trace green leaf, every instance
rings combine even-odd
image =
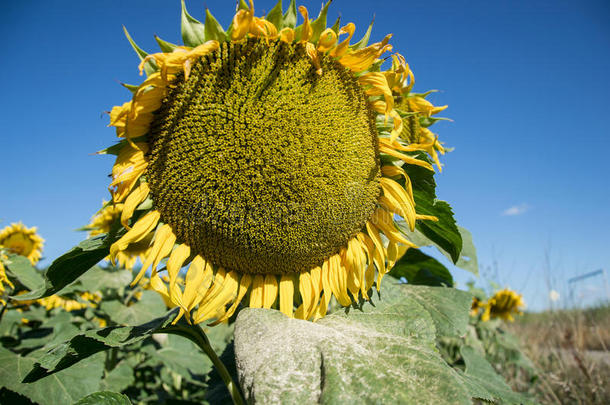
[[[466,331],[471,296],[467,293],[447,288],[399,285],[384,281],[380,299],[374,299],[374,304],[364,303],[361,310],[334,313],[314,323],[289,318],[278,311],[247,308],[241,311],[235,324],[235,351],[239,376],[247,402],[263,403],[436,403],[471,404],[471,397],[460,376],[443,360],[435,347],[437,333]]]
[[[113,322],[124,325],[135,325],[143,323],[152,318],[160,316],[166,311],[166,307],[159,294],[153,291],[143,291],[140,300],[128,306],[117,300],[102,302],[100,309],[108,315]]]
[[[127,396],[116,392],[105,391],[101,391],[86,396],[78,401],[73,405],[131,405],[132,403]]]
[[[266,17],[267,20],[275,25],[279,32],[283,27],[283,14],[282,0],[278,0],[278,1],[274,7],[270,10]]]
[[[329,5],[331,4],[331,0],[329,0],[322,8],[318,16],[315,20],[311,22],[311,26],[313,31],[312,38],[308,41],[314,43],[319,39],[320,34],[326,29],[327,20],[327,16]]]
[[[7,259],[4,263],[9,276],[16,278],[19,282],[30,290],[35,290],[41,288],[44,284],[44,280],[41,273],[36,269],[26,257],[14,254],[9,254]]]
[[[506,383],[501,376],[498,375],[493,368],[482,355],[478,354],[474,348],[467,346],[463,346],[460,351],[466,366],[465,372],[458,371],[464,377],[464,382],[471,393],[472,397],[491,402],[498,401],[511,404],[521,404],[532,403],[529,399],[523,395],[515,392]]]
[[[411,284],[418,285],[443,286],[453,287],[453,279],[448,269],[434,258],[425,254],[418,249],[408,249],[404,255],[399,259],[390,272],[390,275],[399,279],[403,277]]]
[[[462,227],[458,226],[459,231],[462,238],[462,249],[460,253],[460,257],[455,265],[476,275],[478,275],[478,261],[477,257],[476,248],[473,243],[472,234],[466,229]]]
[[[117,326],[84,332],[57,346],[50,350],[38,360],[36,366],[27,376],[25,382],[33,382],[67,368],[99,352],[115,347],[119,347],[139,342],[171,323],[177,313],[177,309],[173,309],[164,316],[138,326]]]
[[[160,50],[165,53],[170,53],[174,51],[178,46],[178,45],[170,43],[161,39],[161,38],[156,35],[154,37],[159,46]]]
[[[157,335],[163,337],[160,349],[150,350],[150,354],[164,366],[179,374],[188,380],[194,375],[203,375],[208,373],[212,368],[212,363],[206,355],[192,342],[184,337],[169,334],[167,335]]]
[[[99,388],[110,391],[120,392],[124,390],[134,383],[134,372],[131,366],[124,361],[121,361],[115,368],[108,372],[102,381]]]
[[[181,24],[181,33],[184,45],[191,47],[195,47],[204,43],[205,41],[205,28],[203,24],[188,14],[184,0],[181,0],[182,5]]]
[[[358,50],[363,48],[367,46],[372,30],[375,18],[373,16],[373,18],[365,34],[361,40],[350,47],[354,50]]]
[[[331,28],[337,35],[340,29],[340,21],[341,17],[339,15],[336,20],[332,27]]]
[[[249,6],[246,2],[245,0],[239,0],[239,3],[237,9],[240,10],[249,10]]]
[[[462,238],[453,216],[453,212],[449,204],[444,201],[438,200],[435,193],[436,184],[434,180],[434,173],[427,169],[419,166],[406,164],[402,167],[407,173],[412,182],[413,192],[417,213],[425,215],[432,215],[438,218],[438,222],[430,221],[417,221],[416,228],[429,239],[449,254],[453,263],[457,263],[462,247]],[[421,152],[416,158],[430,162],[430,160]]]
[[[471,233],[463,227],[457,226],[457,227],[462,238],[462,249],[458,260],[454,265],[478,276],[478,262],[476,253],[476,249],[473,243]],[[434,246],[446,257],[451,261],[453,261],[451,254],[425,235],[419,230],[416,228],[412,233],[408,228],[407,224],[402,220],[400,221],[396,221],[398,228],[414,243],[419,247],[428,246]]]
[[[131,282],[133,277],[131,272],[123,269],[111,268],[105,269],[99,266],[94,266],[80,277],[74,285],[80,291],[86,291],[93,292],[102,291],[106,289],[119,289],[127,287]]]
[[[72,404],[84,396],[99,390],[99,383],[103,369],[103,356],[94,356],[83,362],[82,367],[67,369],[32,383],[22,383],[22,381],[35,364],[35,359],[30,356],[20,356],[0,346],[0,385],[29,398],[33,401],[42,404]]]
[[[295,28],[297,19],[297,13],[296,2],[295,0],[291,0],[288,8],[286,12],[283,17],[283,27]]]
[[[116,240],[116,234],[111,232],[110,234],[104,234],[93,237],[82,242],[71,250],[54,261],[44,274],[45,280],[45,286],[35,291],[11,298],[18,300],[38,299],[52,295],[58,292],[83,274],[108,255],[110,246]]]
[[[125,26],[123,26],[124,33],[129,42],[141,61],[149,54],[141,49],[135,42],[130,35]],[[144,70],[147,76],[154,72],[158,70],[155,60],[148,60],[144,66]]]
[[[206,16],[204,28],[205,38],[206,41],[212,40],[221,41],[225,41],[227,38],[226,34],[222,26],[213,16],[210,11],[206,7]]]

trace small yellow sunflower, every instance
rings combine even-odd
[[[266,17],[256,17],[252,0],[247,7],[242,1],[227,33],[207,10],[205,27],[183,11],[187,46],[177,46],[158,39],[163,52],[147,55],[130,40],[142,58],[139,71],[149,75],[140,86],[132,86],[133,98],[110,112],[110,122],[122,142],[108,150],[117,155],[110,186],[114,206],[121,204],[120,222],[127,232],[111,246],[110,257],[118,257],[136,244],[146,243],[151,249],[132,285],[138,283],[149,269],[151,286],[180,309],[180,315],[197,324],[216,317],[214,324],[228,319],[243,301],[251,307],[277,308],[289,317],[316,319],[325,316],[332,295],[343,307],[368,298],[376,279],[376,288],[398,254],[415,245],[402,234],[394,223],[395,214],[404,218],[413,231],[417,220],[437,221],[435,217],[417,214],[409,176],[402,166],[415,165],[434,171],[431,164],[417,156],[426,151],[440,169],[438,154],[445,153],[436,135],[428,130],[432,115],[447,107],[435,107],[420,94],[411,94],[414,77],[404,58],[398,53],[391,54],[389,70],[381,71],[382,55],[391,52],[390,35],[367,47],[368,37],[355,44],[349,44],[356,29],[353,23],[326,28],[327,3],[316,20],[310,20],[306,7],[297,7],[304,21],[298,27],[294,0],[285,14],[280,1]],[[188,266],[183,283],[179,278],[180,271]]]
[[[0,252],[0,304],[4,305],[7,303],[6,302],[3,297],[4,297],[6,289],[7,286],[11,288],[15,288],[11,281],[7,277],[4,265],[1,261],[6,258]]]
[[[477,316],[481,310],[481,309],[485,307],[485,302],[476,297],[473,297],[473,298],[470,311],[470,315],[473,316]]]
[[[123,204],[114,204],[104,201],[103,206],[92,218],[90,223],[84,229],[89,230],[89,236],[93,236],[110,232],[110,230],[114,223],[118,221],[122,214]],[[130,244],[126,249],[117,253],[114,259],[120,267],[131,270],[135,267],[138,257],[143,262],[150,250],[150,246],[152,235],[139,242]]]
[[[80,310],[89,307],[94,308],[98,305],[102,298],[100,293],[94,293],[84,292],[79,295],[80,300],[75,300],[70,298],[54,295],[37,300],[36,302],[42,305],[47,310],[51,310],[57,308],[61,308],[68,312]]]
[[[514,321],[514,314],[522,315],[522,310],[525,306],[525,303],[521,295],[516,292],[506,288],[495,293],[484,305],[484,309],[481,320],[485,322],[495,318],[500,318],[507,321]]]
[[[37,233],[37,227],[27,228],[21,223],[14,223],[0,231],[0,247],[4,248],[13,253],[27,257],[34,266],[41,258],[44,241]]]

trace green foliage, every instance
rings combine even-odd
[[[101,391],[86,396],[81,399],[73,405],[130,405],[132,404],[128,397],[124,395],[113,392],[105,391]]]
[[[113,233],[95,236],[84,241],[54,261],[44,274],[45,278],[45,285],[38,289],[14,298],[18,300],[27,300],[43,298],[55,294],[74,281],[108,255],[111,244],[116,240],[116,235]]]
[[[418,221],[416,225],[416,229],[433,243],[449,254],[452,261],[456,264],[459,259],[462,248],[462,237],[455,220],[453,216],[453,212],[449,204],[436,198],[434,173],[427,169],[416,165],[404,165],[403,167],[410,178],[412,183],[414,200],[419,214],[436,216],[439,221]],[[421,152],[417,157],[422,160],[430,162],[429,158]]]
[[[21,285],[30,290],[34,290],[40,288],[44,283],[42,275],[30,262],[26,257],[14,254],[9,254],[5,266],[9,276],[17,280]]]
[[[408,283],[416,285],[446,286],[453,287],[453,279],[448,269],[434,258],[425,254],[418,249],[408,249],[406,253],[401,257],[391,270],[390,275],[396,278],[400,279],[404,277]]]
[[[435,347],[437,339],[448,334],[456,338],[467,331],[467,321],[471,298],[470,294],[447,288],[401,285],[387,282],[383,285],[381,297],[371,303],[364,303],[361,309],[334,313],[314,323],[286,318],[280,312],[255,309],[242,310],[235,325],[235,349],[240,380],[249,401],[260,403],[288,402],[293,403],[321,402],[326,403],[457,403],[470,404],[473,397],[495,402],[501,399],[509,403],[520,403],[522,398],[508,389],[500,376],[493,373],[493,378],[487,378],[491,367],[484,358],[470,356],[467,371],[453,368],[445,362]]]
[[[204,43],[206,39],[205,36],[205,29],[204,24],[197,20],[188,13],[184,0],[182,0],[181,27],[181,32],[182,38],[184,45],[191,47],[195,47]]]
[[[95,266],[76,281],[61,290],[62,298],[82,301],[81,294],[86,291],[96,292],[102,297],[100,304],[68,312],[60,308],[47,310],[37,301],[10,301],[0,319],[0,359],[3,365],[0,375],[0,403],[37,403],[41,404],[72,403],[129,403],[127,397],[136,403],[142,401],[164,402],[171,399],[202,403],[209,391],[230,399],[224,383],[212,377],[212,363],[195,344],[179,336],[159,334],[175,318],[177,310],[167,311],[162,299],[157,293],[139,288],[131,289],[127,287],[132,277],[130,272],[110,267]],[[208,331],[212,347],[219,353],[223,351],[232,338],[232,327],[224,323]],[[35,271],[29,264],[19,260],[12,260],[9,276],[17,286],[24,269],[28,272]],[[109,326],[100,329],[100,322],[107,322]]]

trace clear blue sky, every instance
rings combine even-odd
[[[405,55],[416,75],[416,90],[441,89],[431,100],[451,106],[445,113],[455,122],[438,124],[434,128],[455,151],[444,158],[445,170],[438,177],[438,196],[452,203],[460,224],[473,232],[484,274],[495,267],[497,281],[522,291],[531,309],[546,306],[545,249],[550,249],[552,278],[563,294],[567,277],[610,265],[610,170],[607,163],[610,129],[610,3],[606,1],[371,1],[335,0],[328,17],[334,21],[340,10],[344,22],[356,22],[358,39],[375,13],[374,41],[391,31],[395,50]],[[0,227],[19,220],[30,226],[37,225],[46,242],[45,253],[47,264],[85,236],[72,230],[85,224],[107,196],[106,188],[113,159],[90,154],[116,141],[103,112],[128,99],[128,93],[117,82],[138,83],[137,60],[120,28],[124,23],[143,49],[156,50],[153,33],[171,42],[179,42],[180,1],[123,0],[89,1],[41,1],[7,0],[0,2],[0,37],[2,41],[0,110],[2,194],[0,201]],[[232,1],[188,1],[188,8],[195,17],[203,20],[205,4],[226,27],[235,9]],[[275,0],[258,0],[257,15],[273,7]],[[316,16],[321,1],[301,1]],[[460,284],[472,278],[465,271],[454,270]]]

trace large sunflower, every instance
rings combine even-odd
[[[34,266],[41,258],[44,241],[37,233],[37,227],[27,228],[21,223],[13,223],[0,231],[0,248],[4,248],[13,253],[27,257]]]
[[[280,1],[265,18],[255,17],[252,0],[247,7],[242,1],[226,34],[207,10],[205,27],[183,10],[183,37],[187,46],[176,46],[158,39],[163,52],[147,55],[131,42],[142,57],[140,72],[146,71],[148,78],[133,90],[133,99],[110,111],[110,124],[124,140],[108,151],[117,154],[110,186],[114,204],[123,204],[120,221],[126,232],[109,250],[112,257],[149,238],[151,249],[134,284],[151,268],[151,286],[181,308],[180,315],[197,324],[215,317],[217,323],[230,317],[242,301],[253,307],[276,307],[288,316],[313,320],[325,315],[332,295],[343,307],[367,298],[401,252],[414,245],[394,225],[394,215],[402,216],[412,230],[417,220],[437,220],[417,213],[410,180],[402,165],[416,165],[433,170],[429,162],[417,157],[425,150],[440,167],[437,154],[445,152],[435,136],[426,127],[435,120],[429,117],[446,107],[434,107],[421,95],[411,94],[413,75],[401,54],[391,54],[391,68],[381,72],[382,55],[392,50],[389,34],[380,42],[367,46],[369,31],[360,43],[349,45],[356,27],[352,23],[326,28],[327,3],[316,20],[310,20],[305,6],[297,8],[305,21],[296,28],[296,7],[293,1],[285,14]],[[187,266],[183,283],[178,274]]]

